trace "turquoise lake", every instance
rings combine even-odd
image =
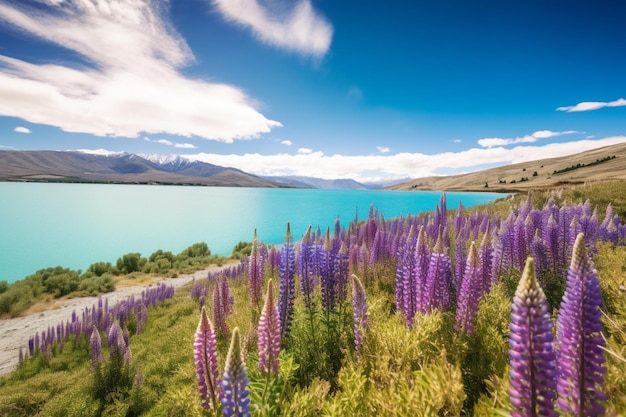
[[[0,182],[0,280],[13,282],[44,268],[58,265],[84,271],[93,263],[101,261],[114,263],[122,254],[138,252],[147,257],[158,249],[178,253],[193,243],[206,242],[213,254],[228,255],[239,241],[252,241],[255,227],[259,239],[269,244],[281,244],[289,221],[294,239],[299,240],[309,225],[323,229],[333,226],[338,216],[343,227],[353,220],[357,211],[360,220],[366,219],[371,205],[387,218],[433,210],[441,197],[440,192],[336,190],[209,187],[85,184],[24,183]],[[506,194],[447,192],[448,209],[456,208],[460,200],[467,207],[493,201]]]

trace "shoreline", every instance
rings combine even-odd
[[[14,371],[18,365],[20,347],[28,351],[28,339],[38,332],[44,331],[50,326],[55,326],[70,319],[73,311],[79,314],[86,308],[97,303],[98,296],[80,297],[58,301],[53,309],[32,313],[24,316],[0,320],[0,378]],[[110,306],[133,295],[141,295],[142,291],[151,286],[162,284],[171,285],[176,289],[196,280],[206,278],[210,272],[216,272],[224,268],[224,266],[211,266],[188,275],[187,273],[176,278],[159,278],[149,283],[144,283],[136,285],[121,287],[110,293],[102,294],[103,299],[108,299]]]

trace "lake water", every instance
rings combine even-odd
[[[101,261],[114,263],[122,254],[138,252],[147,257],[158,249],[178,253],[193,243],[206,242],[213,254],[230,255],[234,246],[240,241],[251,241],[256,227],[259,239],[267,243],[282,244],[287,222],[291,223],[292,236],[298,241],[309,225],[332,228],[338,216],[343,227],[354,219],[357,208],[360,221],[366,219],[371,205],[387,218],[433,210],[441,197],[442,192],[333,190],[207,187],[83,184],[22,183],[0,182],[0,280],[13,282],[44,268],[58,265],[84,271],[93,263]],[[459,200],[467,207],[492,201],[506,195],[494,193],[465,193],[447,192],[448,209],[457,208]]]

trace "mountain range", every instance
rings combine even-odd
[[[259,177],[235,168],[219,166],[174,155],[139,155],[127,153],[99,155],[75,151],[0,151],[0,180],[9,181],[97,182],[122,183],[198,185],[217,186],[267,187],[335,189],[372,189],[458,191],[484,191],[505,192],[526,191],[532,189],[543,189],[603,181],[626,181],[626,142],[568,156],[517,163],[460,175],[427,177],[392,183],[366,184],[350,179],[329,180],[302,176],[287,176]]]
[[[234,168],[222,167],[202,162],[192,161],[179,157],[169,157],[123,153],[107,155],[97,155],[74,151],[0,151],[0,180],[17,181],[91,182],[194,185],[262,187],[285,187],[286,185],[267,180]]]

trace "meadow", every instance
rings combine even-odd
[[[625,182],[588,188],[521,195],[476,208],[447,207],[445,193],[431,212],[386,220],[372,206],[367,220],[335,225],[333,230],[310,230],[294,239],[287,223],[282,246],[266,245],[256,231],[241,261],[176,292],[163,285],[139,298],[109,306],[104,296],[94,305],[55,327],[34,334],[17,370],[0,380],[0,416],[201,416],[242,415],[265,416],[361,416],[626,415],[626,231],[624,202],[614,197],[626,195]]]

